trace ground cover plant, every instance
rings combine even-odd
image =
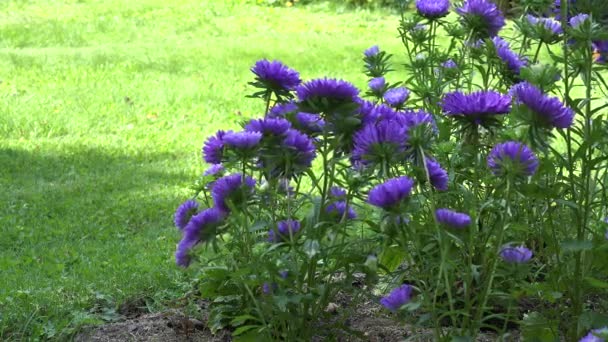
[[[599,24],[608,12],[608,6],[599,1],[523,1],[512,31],[503,30],[507,20],[491,0],[467,0],[460,2],[416,0],[414,13],[407,12],[409,2],[403,2],[399,32],[407,58],[404,66],[393,64],[391,54],[375,44],[362,53],[362,68],[369,82],[364,92],[342,78],[322,77],[303,80],[295,69],[272,58],[259,60],[253,65],[249,96],[264,104],[261,116],[242,121],[241,126],[219,131],[207,138],[200,154],[209,167],[198,180],[192,197],[177,208],[174,223],[183,235],[175,254],[177,265],[199,269],[195,279],[201,296],[212,301],[209,324],[215,330],[230,328],[238,339],[309,340],[319,335],[329,338],[351,333],[345,321],[335,317],[330,305],[340,294],[358,298],[382,293],[379,302],[401,323],[431,329],[434,341],[474,341],[482,330],[491,330],[508,340],[511,329],[518,329],[526,341],[601,341],[607,338],[608,228],[605,187],[608,175],[606,76],[607,31]],[[446,45],[436,42],[439,34],[450,37]]]
[[[340,15],[308,8],[266,8],[221,1],[188,1],[172,2],[150,0],[133,2],[113,1],[0,1],[0,204],[0,340],[69,339],[81,324],[110,322],[124,318],[123,309],[154,310],[176,305],[172,301],[187,292],[193,275],[175,267],[173,252],[179,233],[171,230],[173,209],[190,193],[189,186],[203,166],[198,151],[207,134],[234,126],[244,118],[263,112],[264,104],[253,99],[242,101],[252,61],[266,57],[279,57],[309,78],[332,74],[347,77],[363,88],[367,80],[359,73],[360,57],[356,54],[379,36],[381,45],[398,49],[399,42],[394,35],[398,18],[385,12],[353,12]]]

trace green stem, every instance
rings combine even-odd
[[[493,254],[493,257],[490,269],[489,278],[486,285],[484,286],[480,302],[481,304],[478,309],[475,321],[476,326],[473,332],[473,337],[475,338],[482,323],[484,311],[487,304],[495,275],[498,262],[498,256]],[[503,219],[502,226],[499,231],[495,252],[499,252],[503,242],[504,234],[508,225],[507,219],[510,221],[512,215],[510,206],[511,188],[511,180],[507,178],[506,193],[506,216],[507,220]]]

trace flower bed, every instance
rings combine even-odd
[[[339,320],[332,320],[332,304],[340,294],[359,299],[380,295],[379,303],[396,319],[432,331],[436,340],[473,340],[483,331],[491,330],[502,336],[516,326],[527,339],[589,338],[606,333],[607,317],[608,260],[606,190],[608,158],[605,91],[605,33],[591,15],[570,12],[568,4],[534,7],[515,21],[514,37],[504,35],[505,18],[495,3],[487,0],[467,0],[454,9],[459,21],[445,19],[452,9],[449,1],[417,0],[415,16],[403,13],[399,30],[409,61],[405,66],[405,80],[391,83],[391,55],[374,45],[363,53],[364,70],[370,85],[365,94],[345,80],[325,78],[302,81],[298,73],[279,61],[259,60],[252,68],[254,93],[249,96],[265,102],[263,117],[244,122],[240,131],[219,131],[205,141],[201,156],[210,166],[196,183],[194,197],[180,205],[174,221],[183,234],[175,255],[178,266],[190,267],[199,246],[205,247],[197,280],[201,297],[210,300],[209,325],[214,332],[230,327],[234,336],[272,340],[310,340],[321,332],[310,327],[324,321],[323,329],[349,331]],[[447,47],[435,42],[440,33],[451,37]],[[591,307],[588,298],[598,298]]]

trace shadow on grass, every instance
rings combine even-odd
[[[172,212],[181,199],[179,193],[192,177],[177,166],[180,162],[178,154],[143,151],[122,152],[117,150],[67,146],[40,149],[0,148],[0,236],[0,267],[3,271],[0,280],[0,339],[10,336],[30,337],[47,336],[49,331],[60,331],[64,328],[82,323],[75,318],[88,310],[100,292],[112,297],[118,302],[136,294],[165,290],[175,285],[176,270],[172,258],[178,233],[172,227]]]

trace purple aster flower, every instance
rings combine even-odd
[[[518,177],[525,176],[532,176],[537,170],[539,163],[537,158],[531,149],[527,146],[519,142],[513,141],[510,141],[498,144],[492,149],[487,158],[487,164],[494,175],[501,177],[507,175]]]
[[[434,137],[438,131],[435,121],[432,115],[424,111],[420,110],[416,112],[410,111],[396,113],[395,120],[405,126],[405,134],[404,138],[406,141],[407,154],[411,157],[417,158],[417,149],[422,148],[425,150],[429,149]]]
[[[587,14],[582,13],[570,18],[569,23],[572,28],[576,29],[586,21],[590,19],[589,15]]]
[[[368,84],[369,88],[375,93],[378,94],[382,94],[385,88],[386,84],[385,78],[383,77],[377,77],[372,79],[371,79]]]
[[[546,95],[537,87],[527,82],[522,82],[513,86],[510,91],[517,103],[526,107],[533,114],[534,119],[547,126],[558,128],[569,128],[573,123],[575,113],[571,108],[567,107],[556,97],[550,97]]]
[[[385,104],[380,104],[373,107],[370,112],[363,117],[363,120],[367,123],[376,123],[381,121],[396,120],[397,116],[397,112],[391,107]]]
[[[450,4],[449,0],[416,0],[416,6],[418,13],[424,17],[431,19],[438,18],[448,15]]]
[[[288,241],[290,240],[290,236],[294,236],[300,231],[301,225],[299,221],[295,220],[286,220],[277,222],[277,229],[271,229],[268,233],[268,241],[278,243],[276,242]]]
[[[436,210],[435,215],[437,222],[452,228],[463,229],[471,224],[471,220],[470,216],[464,213],[457,212],[446,208],[441,208]]]
[[[315,79],[307,82],[297,87],[296,91],[300,101],[311,101],[317,99],[326,99],[338,101],[356,101],[359,91],[359,90],[350,83],[342,80],[323,78],[321,79]]]
[[[243,197],[252,192],[255,185],[255,180],[248,176],[245,179],[243,185],[243,177],[240,173],[236,173],[218,179],[214,183],[211,194],[215,206],[225,212],[229,212],[229,208],[228,203],[229,201],[236,205],[247,199]]]
[[[295,120],[297,121],[297,127],[306,133],[312,134],[322,132],[325,126],[325,122],[321,116],[317,114],[314,114],[302,112],[298,112],[295,116]]]
[[[223,137],[227,132],[220,130],[215,135],[208,138],[204,144],[202,151],[203,157],[206,163],[213,164],[220,164],[223,154],[223,150],[224,146]]]
[[[259,83],[258,87],[266,88],[275,91],[294,90],[301,82],[298,72],[289,68],[279,61],[275,60],[271,62],[265,59],[256,62],[251,71],[256,75],[256,79]]]
[[[500,37],[497,36],[492,39],[498,56],[512,73],[519,76],[521,68],[526,66],[527,63],[526,60],[521,57],[510,49],[509,43]]]
[[[298,111],[298,105],[293,102],[287,102],[285,103],[280,103],[275,105],[270,109],[268,114],[267,115],[268,118],[282,118],[286,116],[286,115],[290,113],[294,113]]]
[[[289,150],[293,157],[291,161],[295,167],[310,167],[316,155],[316,148],[311,138],[305,134],[294,129],[289,129],[286,133],[282,144]]]
[[[430,181],[433,187],[440,191],[445,191],[448,187],[448,175],[446,171],[442,169],[440,164],[431,158],[426,158],[426,165],[427,171],[429,175]]]
[[[348,220],[354,219],[358,216],[355,211],[351,206],[347,206],[346,201],[336,201],[329,204],[325,209],[326,213],[335,218],[339,220],[346,214],[345,218]]]
[[[209,168],[204,171],[203,176],[212,176],[220,174],[224,171],[224,166],[221,164],[212,164]]]
[[[527,15],[526,18],[528,22],[533,28],[533,35],[538,39],[545,43],[549,44],[553,43],[557,41],[559,37],[563,32],[560,22],[552,18],[541,18],[530,15]]]
[[[404,150],[405,134],[405,127],[394,121],[381,121],[376,124],[370,124],[364,127],[354,135],[353,140],[354,144],[351,157],[353,161],[359,161],[365,164],[374,163],[379,163],[388,162],[399,159],[401,154]]]
[[[174,218],[174,222],[176,227],[181,230],[185,228],[188,223],[193,215],[196,214],[199,205],[196,201],[192,200],[187,200],[178,207],[175,213]]]
[[[291,123],[285,119],[279,118],[265,118],[263,119],[253,119],[244,127],[245,131],[250,132],[259,132],[265,135],[281,135],[285,133],[291,127]]]
[[[338,199],[342,199],[346,197],[347,195],[347,194],[346,190],[337,186],[332,186],[330,189],[330,195],[334,198]]]
[[[375,113],[376,105],[368,100],[358,99],[359,109],[359,113],[363,126],[371,123],[375,123],[377,120],[376,111]],[[386,106],[389,108],[391,107]]]
[[[408,98],[410,94],[409,90],[403,87],[397,87],[399,88],[388,89],[384,95],[384,100],[391,106],[397,108],[402,107],[405,102]]]
[[[463,23],[469,31],[473,30],[478,38],[491,37],[495,37],[505,24],[505,19],[502,13],[494,2],[487,0],[465,0],[462,6],[456,9],[456,12],[461,16]]]
[[[280,278],[285,279],[287,279],[289,275],[289,271],[287,270],[282,270],[284,271],[280,271],[279,274]]]
[[[448,116],[455,116],[475,124],[480,124],[484,125],[487,121],[492,121],[492,116],[510,113],[511,107],[511,97],[491,90],[479,91],[467,94],[458,91],[445,94],[442,105],[443,112]]]
[[[277,289],[278,291],[278,286],[276,283],[272,283],[264,282],[262,286],[262,293],[265,295],[269,295],[273,294]]]
[[[228,132],[223,135],[222,140],[225,146],[233,147],[239,149],[251,149],[257,146],[260,142],[262,137],[262,133],[258,132],[250,132],[245,131],[241,132]]]
[[[400,205],[402,201],[406,200],[409,197],[414,184],[413,180],[405,176],[390,179],[383,183],[378,185],[369,191],[368,196],[368,202],[373,205],[382,208],[386,210],[390,210]]]
[[[447,61],[442,64],[442,68],[443,67],[447,69],[452,69],[457,68],[457,64],[451,59],[448,59]]]
[[[598,63],[603,64],[608,62],[608,40],[603,40],[605,41],[595,41],[593,42],[593,46],[597,55],[594,61]]]
[[[533,16],[528,14],[526,18],[531,25],[537,25],[541,26],[553,34],[556,35],[562,34],[563,32],[560,22],[552,18],[545,18]]]
[[[369,58],[374,57],[378,55],[380,51],[378,45],[374,45],[364,51],[364,55]]]
[[[595,330],[593,331],[591,331],[585,336],[581,339],[580,338],[579,342],[605,342],[605,339],[602,338],[597,336],[594,334]]]
[[[413,288],[411,285],[405,284],[390,292],[388,296],[384,297],[380,300],[380,304],[389,310],[395,312],[400,309],[400,308],[411,300]]]
[[[188,224],[184,227],[182,240],[179,243],[175,255],[177,265],[184,267],[188,266],[191,259],[189,253],[191,249],[201,241],[212,235],[215,230],[215,227],[221,222],[225,215],[218,209],[214,208],[209,208],[199,213],[191,218]]]
[[[502,257],[505,262],[512,263],[526,263],[531,259],[533,254],[531,250],[523,246],[511,247],[513,246],[504,246],[500,252],[500,256]]]

